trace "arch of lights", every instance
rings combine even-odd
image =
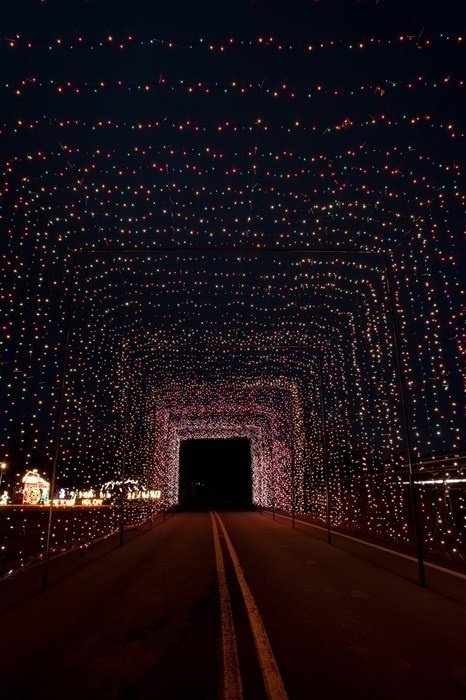
[[[281,478],[277,460],[273,465],[275,485],[273,500],[284,509],[290,508],[291,467],[294,471],[294,490],[297,509],[322,515],[322,494],[310,496],[303,483],[319,482],[322,491],[322,438],[316,374],[316,352],[322,353],[328,395],[339,399],[326,402],[327,419],[332,421],[329,444],[333,445],[331,467],[336,474],[351,461],[351,439],[360,430],[362,470],[375,465],[376,439],[383,442],[383,457],[388,465],[395,460],[401,441],[396,408],[396,390],[385,299],[381,272],[374,264],[341,258],[332,259],[325,264],[301,253],[290,255],[286,263],[278,253],[262,255],[243,253],[225,273],[201,273],[206,307],[201,315],[199,301],[191,301],[193,289],[183,287],[183,314],[193,313],[191,325],[183,324],[183,331],[196,337],[182,344],[179,329],[173,330],[180,304],[173,300],[185,265],[192,279],[201,268],[194,252],[167,254],[154,251],[135,260],[118,254],[118,266],[110,278],[105,273],[104,286],[122,292],[118,279],[125,275],[124,298],[118,297],[119,309],[126,309],[126,293],[144,299],[131,305],[128,315],[136,328],[149,308],[164,308],[163,327],[148,340],[147,333],[123,341],[102,379],[105,386],[119,376],[120,385],[131,384],[130,417],[130,447],[125,469],[137,468],[147,476],[157,474],[167,503],[172,504],[178,495],[175,483],[177,451],[174,447],[171,459],[166,458],[167,437],[172,429],[170,417],[174,406],[179,415],[203,415],[215,405],[218,413],[242,413],[257,401],[261,410],[264,399],[253,395],[254,388],[262,383],[269,402],[276,381],[294,397],[292,413],[288,419],[285,400],[274,411],[271,421],[276,427],[286,419],[284,434],[293,437]],[[83,326],[101,335],[114,332],[105,319],[114,319],[114,306],[110,303],[108,315],[99,305],[107,296],[96,282],[96,256],[92,258],[93,280],[83,275],[84,284],[79,293],[79,313],[83,315],[74,332],[76,340],[71,365],[83,366],[82,355],[99,344],[86,339]],[[266,290],[274,301],[277,285],[270,282],[280,276],[279,284],[290,285],[296,304],[287,304],[280,310],[278,328],[264,327],[260,320],[266,304]],[[80,439],[81,445],[93,445],[93,434],[102,438],[103,405],[96,404],[96,424],[87,411],[82,412]],[[330,328],[315,300],[328,286],[343,305]],[[238,328],[238,303],[229,314],[225,310],[233,301],[239,278],[253,311],[243,328]],[[348,289],[340,288],[334,266],[350,270],[355,276],[354,299],[348,303]],[[360,359],[372,357],[366,348],[368,337],[376,342],[380,350],[372,359],[372,370],[361,385]],[[212,289],[222,289],[222,313],[210,313]],[[114,425],[108,433],[109,454],[119,451],[112,434],[119,436]],[[151,267],[151,287],[142,283],[149,263]],[[231,385],[231,375],[240,368],[245,372]],[[90,388],[70,392],[75,396],[90,395]],[[80,409],[80,397],[72,409],[75,419]],[[242,384],[250,391],[240,403]],[[343,398],[350,390],[352,394],[351,404]],[[99,470],[106,468],[99,453]],[[122,415],[122,406],[117,403],[116,414]],[[78,382],[82,387],[85,377],[80,373]],[[379,469],[382,464],[382,453],[379,447]],[[261,306],[252,303],[255,297],[260,299]],[[90,365],[102,363],[98,356]],[[355,384],[349,391],[350,376]],[[228,256],[219,252],[216,259]],[[89,380],[95,384],[94,373]]]
[[[303,434],[300,424],[301,410],[296,382],[288,379],[274,376],[266,379],[238,378],[221,381],[212,386],[200,385],[171,391],[163,390],[155,401],[158,413],[154,418],[154,430],[159,438],[154,446],[156,478],[164,480],[170,505],[177,501],[178,493],[179,451],[180,434],[206,438],[221,434],[233,437],[249,437],[251,444],[252,489],[253,503],[266,507],[276,504],[284,510],[291,508],[292,471],[297,472],[302,465],[302,456],[299,452],[301,438],[295,436]]]
[[[249,406],[231,399],[227,383],[237,377],[246,386],[280,377],[288,388],[296,385],[302,414],[294,467],[298,511],[322,519],[322,439],[315,354],[322,358],[334,525],[405,545],[411,539],[404,470],[406,462],[383,270],[378,260],[338,256],[339,247],[390,252],[413,454],[419,485],[426,553],[462,563],[465,556],[465,521],[462,300],[459,266],[465,207],[462,162],[464,128],[458,110],[465,84],[456,69],[465,38],[457,32],[455,3],[436,21],[423,16],[416,37],[406,34],[404,13],[384,25],[389,2],[368,11],[367,3],[353,3],[358,30],[311,21],[316,37],[282,17],[279,24],[287,39],[261,34],[257,17],[224,37],[172,36],[147,37],[144,25],[129,33],[114,17],[112,30],[93,16],[91,36],[87,7],[74,27],[65,13],[47,3],[23,15],[12,6],[0,46],[8,75],[3,85],[1,214],[6,238],[2,320],[2,448],[11,490],[26,468],[37,467],[50,478],[72,251],[81,248],[238,248],[236,265],[218,254],[156,253],[134,257],[91,254],[78,265],[57,484],[91,487],[120,475],[124,458],[128,473],[154,485],[163,469],[154,449],[164,428],[175,436],[184,421],[204,420],[203,413],[174,419],[202,385],[217,397],[216,430],[226,429],[232,412],[247,416]],[[58,511],[56,518],[68,528],[63,546],[110,531],[119,516],[110,509],[83,524],[76,515]],[[336,254],[325,260],[300,255],[266,264],[259,250],[274,247],[329,249]],[[16,563],[26,564],[21,518],[7,512],[9,533],[5,545]],[[272,445],[273,421],[289,420],[270,392],[258,406],[254,421],[268,411],[267,441]],[[170,75],[133,74],[155,56],[170,67]],[[170,393],[187,389],[175,412],[159,403],[165,386]],[[123,414],[129,385],[127,446],[122,445]],[[29,30],[35,16],[48,30],[42,38]],[[35,531],[38,550],[44,547],[43,520]],[[289,508],[289,487],[284,484],[281,506]],[[321,4],[310,4],[309,13],[326,13]],[[258,248],[257,258],[240,250]],[[256,70],[266,63],[266,78]]]

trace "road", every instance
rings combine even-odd
[[[2,584],[0,591],[0,698],[15,698],[32,694],[37,698],[159,698],[163,699],[274,698],[306,699],[313,698],[464,698],[466,694],[466,608],[461,602],[442,596],[339,547],[331,547],[306,532],[298,531],[252,512],[222,512],[217,515],[207,512],[182,513],[131,539],[121,548],[109,542],[80,560],[76,554],[51,563],[49,589],[37,594],[40,571],[30,571]]]

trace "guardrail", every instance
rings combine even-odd
[[[52,561],[77,551],[80,557],[97,545],[119,535],[121,546],[128,537],[121,538],[121,525],[119,521],[120,506],[95,506],[97,507],[61,509],[57,507],[58,516],[49,558]],[[7,506],[9,522],[19,521],[6,543],[2,548],[2,559],[0,559],[0,581],[5,580],[43,564],[45,555],[43,537],[42,522],[48,515],[48,507],[25,508],[21,505]],[[129,522],[124,523],[123,531],[126,535],[131,532],[149,531],[154,526],[162,523],[174,515],[174,508],[165,508],[158,511],[145,512],[140,519],[134,518]],[[92,522],[96,528],[109,526],[103,534],[83,536],[83,532]],[[75,521],[78,509],[82,520],[74,535],[69,535],[69,522],[72,517]],[[11,555],[17,551],[22,552],[23,559]],[[104,521],[103,526],[98,517],[99,512]],[[70,538],[65,542],[65,536]],[[83,518],[84,513],[89,517]]]
[[[293,528],[298,521],[327,533],[329,544],[335,534],[412,559],[418,555],[412,525],[412,503],[409,498],[409,474],[404,470],[388,470],[374,474],[362,474],[357,477],[329,478],[330,510],[327,516],[324,496],[314,498],[314,511],[310,513],[294,508],[289,511],[257,507],[258,512],[269,514],[273,519],[286,518]],[[466,574],[466,461],[463,455],[456,458],[430,460],[415,464],[414,478],[418,495],[417,504],[421,539],[422,557],[427,565],[455,573]],[[310,491],[317,495],[323,489],[323,484],[314,483]]]

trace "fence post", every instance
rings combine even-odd
[[[417,553],[418,569],[418,579],[421,586],[426,586],[426,579],[423,552],[420,520],[418,507],[419,503],[412,463],[412,453],[411,440],[409,431],[407,407],[404,386],[404,375],[399,344],[398,332],[396,324],[395,305],[390,277],[390,267],[387,253],[383,252],[381,255],[384,262],[386,277],[386,282],[390,311],[390,315],[393,334],[396,364],[399,383],[400,398],[402,410],[402,423],[405,436],[409,475],[409,488],[413,527],[415,541]]]
[[[123,441],[122,454],[121,476],[120,505],[119,526],[120,546],[123,546],[124,542],[124,513],[125,491],[124,482],[125,478],[126,466],[127,440],[127,433],[129,406],[130,376],[124,361],[125,359],[123,350],[124,346],[124,342],[122,342],[122,356],[124,379],[125,384],[124,393],[124,405],[123,430],[122,443]],[[128,355],[128,366],[130,366],[130,355]]]
[[[65,340],[60,371],[60,388],[57,421],[55,429],[54,449],[52,473],[50,488],[50,496],[46,544],[42,583],[42,590],[47,589],[51,541],[53,513],[53,499],[56,487],[61,435],[61,426],[63,418],[65,395],[65,390],[66,376],[69,357],[69,351],[71,331],[71,321],[77,264],[78,251],[74,249],[72,258],[71,277],[70,286],[65,321]]]
[[[319,393],[322,431],[322,446],[323,456],[324,478],[326,505],[326,518],[327,540],[328,544],[332,544],[331,523],[331,499],[329,473],[328,454],[327,432],[324,406],[323,383],[323,372],[321,356],[317,355],[318,374],[319,384]]]

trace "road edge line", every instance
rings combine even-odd
[[[356,542],[357,543],[392,555],[415,563],[418,561],[414,556],[405,554],[396,550],[361,539],[336,530],[331,530],[331,535]],[[447,575],[466,580],[466,574],[428,561],[424,562],[426,568],[430,568],[441,572]],[[327,528],[318,525],[295,517],[295,522],[327,533]],[[274,522],[279,522],[278,517],[292,521],[293,517],[280,513],[276,513]],[[264,511],[265,512],[273,513],[271,511]]]

